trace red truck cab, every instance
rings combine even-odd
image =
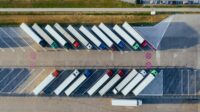
[[[106,74],[107,73],[110,77],[111,76],[113,75],[113,71],[111,70],[107,70]]]
[[[141,47],[145,47],[149,44],[148,43],[145,39],[144,41],[141,45],[143,46]]]
[[[118,72],[119,76],[121,76],[121,78],[124,74],[124,71],[120,69]]]
[[[78,48],[80,45],[80,43],[76,41],[73,43],[73,44],[75,48]]]
[[[54,78],[55,77],[58,77],[59,75],[59,71],[57,70],[56,69],[53,73]]]

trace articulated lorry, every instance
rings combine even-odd
[[[122,89],[121,93],[125,96],[132,90],[134,89],[132,88],[135,88],[137,84],[139,84],[142,80],[142,78],[143,80],[146,75],[146,72],[143,70],[135,76],[128,84],[129,85],[127,85]]]
[[[140,84],[136,86],[136,88],[132,90],[134,91],[132,91],[135,96],[136,96],[141,92],[143,92],[141,91],[145,89],[144,88],[148,86],[155,78],[155,76],[159,73],[155,70],[153,70],[150,72],[151,73],[147,75],[141,83],[140,81]]]
[[[77,31],[76,31],[75,27],[74,29],[72,25],[69,25],[67,28],[73,36],[75,36],[86,48],[90,50],[91,48],[92,50],[92,46],[81,34]]]
[[[96,37],[92,34],[82,25],[79,29],[87,38],[91,41],[99,48],[103,50],[107,48],[106,47],[105,44],[101,42],[101,41],[96,38],[98,37]]]
[[[72,37],[69,33],[64,30],[64,29],[60,24],[56,23],[55,22],[54,26],[67,40],[76,48],[77,48],[81,45],[80,44],[79,42],[75,40],[76,39]]]
[[[137,31],[126,22],[124,22],[124,24],[122,26],[133,38],[139,42],[139,44],[143,45],[141,46],[144,47],[147,45],[147,42]]]
[[[107,45],[111,50],[115,50],[114,44],[113,43],[101,30],[95,25],[91,28],[94,33]]]
[[[99,88],[111,77],[112,77],[113,73],[113,71],[111,70],[107,70],[107,72],[99,79],[98,80],[87,92],[90,96],[91,96],[96,93]]]
[[[139,48],[139,44],[137,44],[135,40],[131,37],[121,28],[117,25],[116,24],[113,28],[114,31],[116,31],[116,33],[120,35],[134,50],[137,50]]]
[[[114,41],[120,48],[124,49],[125,47],[125,45],[123,41],[115,34],[105,25],[102,23],[100,23],[99,26],[100,29]]]
[[[25,33],[26,31],[26,35],[27,33],[35,42],[43,47],[47,46],[46,45],[46,42],[39,37],[27,24],[23,23],[20,25],[20,27]]]
[[[35,23],[32,27],[33,31],[34,29],[35,31],[39,36],[40,34],[40,38],[41,37],[53,48],[58,48],[58,46],[56,42],[52,39],[51,39],[47,33],[45,32],[44,31],[39,25]]]
[[[128,74],[117,86],[113,89],[113,93],[116,94],[119,92],[131,81],[138,73],[134,68],[133,71],[132,69],[130,73],[128,73]]]
[[[138,106],[142,105],[142,100],[134,99],[112,99],[111,104],[112,102],[112,106]]]
[[[121,78],[121,77],[125,75],[124,74],[123,70],[119,70],[117,74],[103,87],[102,88],[101,90],[100,88],[99,94],[102,96],[108,92]]]
[[[76,77],[79,77],[77,76],[81,73],[76,69],[62,82],[54,91],[55,94],[58,95],[72,82]]]
[[[51,74],[47,76],[37,87],[33,90],[33,94],[35,95],[39,95],[45,88],[46,87],[54,80],[58,77],[59,73],[56,69],[54,72],[50,73]]]
[[[47,25],[45,28],[49,33],[50,34],[56,39],[56,42],[57,40],[60,44],[62,46],[66,48],[69,48],[67,41],[62,38],[50,25]]]
[[[68,96],[77,88],[87,79],[92,75],[92,74],[90,70],[87,70],[79,77],[78,78],[73,84],[72,82],[72,85],[68,87],[65,91],[65,94]]]

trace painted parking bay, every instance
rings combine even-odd
[[[16,89],[28,78],[30,74],[29,73],[29,69],[25,68],[1,68],[0,71],[0,93],[11,93],[15,92]]]

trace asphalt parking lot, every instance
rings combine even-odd
[[[31,37],[26,34],[20,27],[1,27],[0,30],[1,39],[0,42],[0,49],[2,52],[6,48],[14,52],[18,49],[17,48],[23,51],[24,52],[29,50],[29,51],[31,50],[35,52],[40,51],[44,52],[48,51],[52,51],[58,50],[56,51],[65,50],[68,52],[68,50],[60,46],[60,47],[56,49],[50,48],[50,46],[44,47],[42,47],[33,41]],[[125,48],[123,49],[121,49],[118,45],[113,42],[115,47],[117,48],[116,50],[121,52],[126,51],[124,52],[135,51],[131,47],[131,46],[126,43],[116,32],[112,30],[113,25],[108,25],[109,28],[120,38],[125,42]],[[85,39],[89,41],[89,43],[93,46],[92,50],[100,50],[96,45],[95,47],[94,43],[81,33],[78,28],[81,27],[78,25],[73,27],[85,38]],[[77,49],[76,49],[71,46],[70,50],[76,50],[76,51],[85,49],[86,51],[86,49],[81,43],[81,46]],[[86,28],[102,42],[103,42],[100,38],[91,31],[91,27],[93,26],[86,26]],[[140,50],[138,51],[148,50],[152,48],[149,46],[148,46],[145,48],[139,47],[139,49],[137,51]],[[68,25],[63,25],[63,27],[69,34],[70,32],[66,30],[66,26]],[[48,31],[45,31],[44,26],[41,26],[46,33]],[[110,50],[107,45],[106,50]],[[50,37],[52,37],[51,34]],[[70,43],[69,40],[68,43]]]
[[[200,81],[198,81],[200,77],[200,71],[189,68],[180,68],[178,69],[156,69],[161,72],[139,95],[140,96],[151,96],[180,95],[198,95],[200,90],[200,86],[199,85]],[[9,69],[0,69],[2,70],[0,73],[8,74],[7,77],[10,76],[10,82],[8,82],[8,78],[1,78],[6,80],[2,81],[0,81],[1,85],[1,89],[0,90],[3,92],[10,92],[10,93],[14,92],[14,87],[15,89],[20,85],[18,84],[23,84],[26,78],[30,75],[28,71],[24,69],[25,71],[19,69],[15,69],[12,71]],[[81,96],[86,97],[88,97],[87,91],[91,86],[97,82],[97,81],[106,71],[105,69],[101,69],[95,70],[97,69],[92,69],[92,75],[77,88],[75,90],[70,96],[77,97]],[[44,90],[45,95],[55,95],[53,92],[62,82],[63,81],[74,71],[70,69],[59,69],[60,73],[59,77],[57,78],[47,86]],[[112,89],[118,84],[115,84],[105,96],[105,97],[109,96],[110,97],[122,97],[124,96],[120,93],[116,95],[112,94]],[[15,76],[12,80],[12,75],[8,75],[12,73],[19,73],[20,75]],[[125,74],[127,74],[130,70],[131,69],[126,69],[124,70]],[[134,95],[130,92],[130,93],[126,96],[131,97]],[[59,95],[61,96],[65,96],[64,92],[63,92]],[[78,70],[82,73],[85,71],[82,69]],[[99,96],[98,92],[93,96]],[[24,92],[20,93],[22,92],[18,93],[16,94],[21,94]],[[29,82],[33,82],[30,79]],[[19,72],[22,71],[21,75]],[[36,72],[39,73],[36,75],[40,74],[40,72]],[[126,75],[123,78],[119,80],[123,80],[123,79]],[[29,95],[32,94],[30,91]],[[38,80],[34,78],[33,80]],[[137,70],[140,71],[140,69]],[[149,70],[146,71],[149,72]],[[35,77],[38,78],[40,77]]]
[[[199,95],[200,87],[199,85],[200,81],[199,82],[200,76],[200,70],[188,68],[181,68],[177,69],[169,68],[167,69],[156,69],[161,72],[160,73],[139,95],[140,96],[163,96],[168,95],[166,96],[181,95],[185,96],[194,95]],[[0,71],[0,93],[4,93],[13,94],[11,93],[19,94],[23,94],[23,91],[19,92],[15,91],[32,75],[34,70],[30,70],[25,68],[1,68]],[[70,96],[76,96],[74,97],[81,96],[88,97],[87,91],[92,85],[96,83],[103,74],[105,74],[106,70],[104,69],[92,69],[92,75],[77,88],[75,90]],[[44,91],[45,95],[55,95],[53,92],[73,71],[72,69],[59,69],[60,73],[59,77],[47,86]],[[124,96],[120,93],[116,95],[112,94],[112,90],[117,84],[114,85],[107,93],[105,96],[118,97],[122,97]],[[39,76],[44,69],[42,71],[41,69],[36,72],[36,77],[31,80],[27,80],[31,83],[25,85],[29,86],[35,79],[36,81]],[[125,74],[127,74],[130,70],[131,69],[124,69]],[[130,92],[127,96],[130,97],[134,95]],[[85,71],[81,68],[79,71],[82,73]],[[65,96],[64,92],[63,92],[59,95],[64,96]],[[27,88],[28,87],[24,87],[20,89],[23,90]],[[93,96],[99,96],[98,92]],[[32,95],[32,91],[27,94]],[[126,75],[121,79],[119,80],[123,80],[123,79]],[[109,80],[113,77],[112,75]],[[140,71],[139,69],[136,71]]]
[[[174,70],[164,71],[163,74],[165,74],[164,77],[165,80],[163,80],[164,94],[185,95],[199,95],[200,87],[199,89],[200,80],[199,82],[200,76],[200,70],[188,69],[176,69]]]
[[[30,73],[28,69],[24,68],[1,68],[0,71],[0,93],[14,93],[15,91],[20,85],[21,84],[29,77]]]

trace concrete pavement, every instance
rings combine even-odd
[[[198,8],[0,8],[0,12],[105,12],[103,13],[110,12],[149,12],[153,10],[157,11],[158,12],[200,12],[200,9]]]
[[[0,110],[4,112],[12,112],[10,111],[19,112],[28,112],[26,111],[33,112],[83,112],[132,112],[162,112],[198,112],[200,105],[200,104],[144,104],[143,106],[137,107],[112,107],[110,101],[112,99],[106,98],[77,98],[57,97],[50,97],[52,98],[46,97],[0,97]]]
[[[194,59],[198,59],[199,56],[197,51],[196,48],[191,48],[189,49],[184,49],[184,51],[181,49],[162,51],[150,51],[140,52],[142,51],[136,52],[130,52],[122,53],[118,52],[98,51],[93,51],[81,50],[77,52],[78,51],[70,51],[66,52],[65,50],[61,51],[53,52],[49,51],[45,52],[39,52],[35,53],[35,58],[33,62],[30,58],[30,54],[33,53],[28,51],[25,53],[16,51],[14,52],[2,52],[0,56],[0,65],[3,67],[57,67],[78,67],[82,68],[92,67],[96,68],[117,67],[145,67],[147,62],[150,62],[152,66],[171,67],[177,67],[175,66],[184,67],[188,67],[199,68],[199,62]],[[149,53],[153,56],[150,57],[152,58],[147,61],[145,54],[146,54]]]

